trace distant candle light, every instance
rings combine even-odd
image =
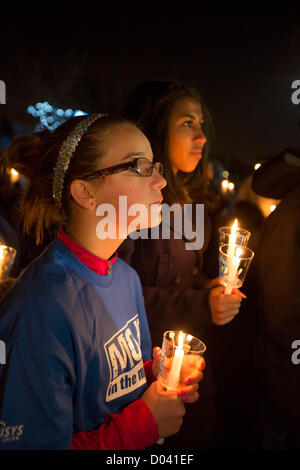
[[[273,212],[276,208],[277,206],[274,204],[270,206],[270,212]]]
[[[19,177],[20,176],[18,171],[16,171],[13,167],[10,171],[10,179],[11,183],[14,183],[18,181]]]
[[[255,170],[257,170],[261,167],[261,163],[256,163],[254,167]]]
[[[229,183],[227,179],[223,179],[225,180],[222,180],[221,187],[222,185],[222,190],[223,192],[227,192],[228,188],[228,183]]]

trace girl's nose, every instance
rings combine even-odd
[[[164,188],[167,184],[167,181],[155,168],[152,175],[152,180],[153,184],[156,187],[160,189]]]
[[[205,144],[207,139],[206,140],[206,135],[205,135],[203,130],[201,128],[197,128],[195,131],[194,136],[194,141],[199,141],[203,143],[203,145]]]

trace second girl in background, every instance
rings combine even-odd
[[[186,238],[177,239],[174,235],[174,219],[170,221],[171,235],[170,239],[163,239],[161,231],[159,239],[138,239],[134,241],[129,239],[121,246],[120,255],[136,269],[141,279],[152,340],[156,344],[160,344],[164,331],[171,329],[182,330],[203,339],[203,325],[224,325],[230,322],[239,311],[243,294],[235,288],[231,295],[224,295],[224,287],[219,285],[217,279],[209,281],[203,273],[203,255],[209,242],[211,229],[209,218],[205,213],[204,226],[204,246],[198,250],[186,250]],[[207,156],[212,125],[209,114],[198,92],[194,89],[172,81],[148,81],[138,86],[127,99],[122,108],[123,115],[138,124],[150,141],[156,161],[163,163],[167,185],[163,190],[164,202],[170,205],[177,203],[181,205],[203,203],[202,185],[204,161]],[[166,441],[166,447],[211,448],[216,445],[216,435],[218,428],[216,421],[216,409],[217,403],[213,377],[206,368],[206,377],[200,386],[200,397],[197,406],[187,410],[187,415],[180,433]],[[197,427],[200,422],[205,422],[205,426]]]

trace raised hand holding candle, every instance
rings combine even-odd
[[[201,357],[207,348],[204,343],[191,335],[183,333],[182,331],[166,331],[163,336],[162,353],[157,379],[164,388],[166,390],[180,391],[186,387],[185,380],[187,377],[193,375],[193,371],[198,368]],[[160,438],[156,443],[161,444],[164,442],[164,438]]]

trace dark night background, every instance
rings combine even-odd
[[[220,156],[231,167],[241,165],[241,170],[261,158],[275,154],[287,146],[299,146],[300,136],[300,105],[294,105],[291,100],[292,90],[291,85],[294,80],[300,80],[300,22],[296,15],[288,17],[279,16],[203,16],[199,10],[176,7],[169,9],[154,9],[147,3],[139,10],[113,7],[109,9],[90,10],[90,16],[74,16],[65,14],[58,16],[1,16],[1,53],[0,78],[6,82],[6,105],[0,105],[1,117],[5,116],[12,120],[17,134],[34,128],[38,121],[26,113],[27,107],[40,101],[46,101],[59,107],[103,112],[116,111],[124,98],[140,81],[147,79],[178,79],[199,89],[203,96],[213,116],[216,132],[214,154]]]
[[[223,169],[229,170],[231,180],[238,185],[252,172],[254,163],[277,154],[287,147],[300,148],[300,104],[292,104],[292,83],[300,78],[300,16],[296,9],[289,15],[251,15],[252,11],[262,11],[251,3],[251,8],[244,2],[240,4],[249,11],[245,16],[204,15],[201,2],[185,2],[162,3],[158,9],[153,2],[100,2],[98,10],[89,8],[84,2],[73,3],[68,10],[61,10],[55,17],[47,14],[52,11],[52,4],[45,4],[47,10],[20,16],[0,16],[1,59],[0,64],[0,79],[6,83],[6,104],[0,104],[0,139],[6,117],[16,135],[33,132],[39,121],[26,112],[28,106],[46,101],[58,108],[108,113],[117,111],[126,97],[141,81],[153,79],[177,79],[198,89],[211,112],[215,128],[215,139],[212,156],[220,158]],[[257,448],[260,399],[262,395],[260,384],[261,363],[257,366],[256,352],[260,311],[257,307],[256,254],[242,289],[248,297],[235,321],[223,327],[212,325],[213,329],[202,330],[218,382],[221,412],[224,407],[225,447],[231,449]],[[213,279],[218,271],[217,246],[217,227],[228,224],[234,212],[243,226],[253,233],[250,246],[256,253],[263,216],[256,205],[244,200],[236,211],[234,196],[226,195],[218,199],[214,191],[212,202],[217,208],[211,219],[214,233],[205,254],[207,275]],[[218,200],[223,211],[219,218]],[[215,11],[219,11],[219,4],[214,4]],[[20,14],[20,8],[15,3],[15,8]],[[274,4],[268,9],[273,12]]]

